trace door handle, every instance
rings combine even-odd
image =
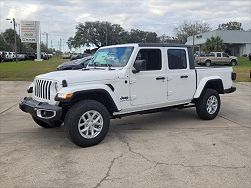
[[[164,77],[156,77],[156,80],[163,80],[167,78]]]
[[[188,75],[183,75],[181,76],[179,77],[181,78],[188,78]]]

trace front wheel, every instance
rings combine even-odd
[[[95,145],[101,142],[105,137],[109,129],[110,123],[110,115],[108,111],[104,105],[97,101],[93,100],[85,100],[77,103],[68,111],[65,120],[65,132],[75,144],[81,147],[87,147]]]
[[[214,119],[217,115],[220,109],[220,107],[221,103],[219,94],[216,90],[212,89],[205,89],[198,100],[197,100],[195,104],[196,106],[196,110],[198,115],[201,119],[208,120]]]

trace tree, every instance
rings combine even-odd
[[[9,51],[14,51],[15,47],[14,46],[14,30],[12,29],[7,29],[2,33],[1,34],[1,41],[2,39],[1,45],[4,45],[0,47],[1,49]],[[20,46],[21,42],[20,44],[20,39],[19,35],[16,34],[17,42],[17,46]]]
[[[218,51],[222,51],[224,50],[224,46],[223,41],[220,37],[216,36],[218,37],[214,37],[208,38],[204,46],[205,47],[203,47],[206,52]]]
[[[148,32],[137,29],[131,29],[131,31],[129,33],[128,37],[129,37],[126,41],[126,43],[154,43],[159,42],[159,39],[156,33],[154,32]]]
[[[242,23],[235,21],[231,21],[226,23],[220,24],[219,23],[218,30],[243,30],[242,26],[241,28],[242,24]]]
[[[184,43],[186,42],[188,37],[191,36],[201,33],[211,31],[212,29],[209,24],[205,23],[204,23],[197,21],[193,23],[192,22],[184,21],[183,23],[174,30],[176,38],[177,38],[180,43]]]
[[[129,32],[125,31],[119,24],[112,24],[108,22],[101,22],[97,21],[95,22],[87,22],[78,24],[76,28],[77,30],[74,37],[70,37],[67,42],[69,49],[76,48],[83,46],[87,46],[89,47],[93,45],[94,45],[99,48],[99,47],[107,45],[112,45],[124,43],[135,43],[140,42],[144,43],[148,42],[151,43],[159,42],[159,38],[155,32],[148,32],[137,29],[133,29]]]
[[[127,35],[127,33],[120,25],[116,24],[112,24],[108,22],[101,22],[97,21],[95,22],[91,22],[79,23],[76,27],[77,30],[75,34],[74,38],[69,38],[68,43],[67,43],[70,48],[75,47],[73,48],[84,46],[89,46],[94,45],[98,47],[100,47],[106,45],[110,45],[114,44],[123,43],[124,42]]]
[[[11,46],[8,44],[3,36],[3,33],[0,33],[0,51],[11,50]]]
[[[178,39],[174,37],[170,37],[170,36],[164,34],[158,37],[160,42],[161,43],[179,43]]]
[[[14,51],[15,47],[14,49],[14,30],[12,29],[7,29],[2,33],[0,35],[0,50],[9,51]],[[25,43],[21,43],[21,41],[20,37],[16,32],[17,46],[17,52],[21,51],[25,51],[26,49],[26,45]]]

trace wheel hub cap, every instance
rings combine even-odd
[[[207,111],[209,114],[213,114],[217,111],[218,105],[218,101],[216,96],[210,96],[207,101],[207,106],[206,104],[207,110]]]
[[[97,111],[93,110],[92,110],[85,112],[80,118],[80,119],[78,123],[78,128],[79,132],[84,138],[89,139],[96,138],[94,137],[98,136],[101,131],[103,127],[103,118],[101,114]]]

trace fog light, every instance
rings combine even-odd
[[[48,119],[55,117],[56,113],[55,111],[42,109],[38,109],[37,112],[37,116],[41,118]]]

